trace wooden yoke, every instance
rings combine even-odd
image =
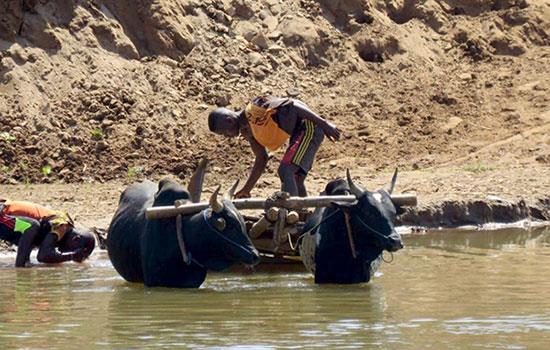
[[[342,196],[323,196],[299,197],[279,198],[275,200],[270,200],[259,198],[236,199],[232,201],[236,208],[240,210],[262,209],[266,209],[270,207],[275,207],[289,209],[300,209],[307,208],[326,207],[330,206],[332,202],[352,202],[356,201],[356,197],[352,195],[344,195]],[[162,206],[147,208],[146,213],[147,219],[155,219],[175,217],[180,214],[185,215],[196,213],[209,207],[209,202],[203,202],[199,203],[189,203],[178,206]],[[402,206],[417,206],[417,197],[415,193],[405,194],[391,194],[392,201],[397,205]]]

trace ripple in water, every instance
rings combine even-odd
[[[550,255],[548,251],[550,230],[484,232],[429,232],[421,236],[406,235],[406,248],[396,254],[392,264],[382,264],[372,283],[352,286],[317,286],[311,276],[301,270],[280,272],[213,273],[199,290],[149,289],[123,281],[112,268],[104,252],[96,253],[87,263],[27,269],[13,269],[14,254],[0,256],[0,341],[2,348],[71,349],[77,344],[86,344],[86,348],[223,348],[230,349],[321,348],[470,349],[474,348],[545,349],[550,340]]]

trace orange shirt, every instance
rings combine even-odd
[[[74,227],[72,220],[66,213],[60,211],[52,210],[38,204],[26,201],[16,201],[6,200],[3,204],[3,208],[2,213],[6,215],[15,216],[21,216],[31,218],[41,222],[44,218],[48,218],[48,221],[51,227],[51,232],[57,235],[59,240],[63,239],[64,234]]]
[[[31,218],[40,221],[42,218],[50,216],[57,215],[58,212],[34,203],[26,201],[16,201],[6,200],[4,203],[3,213],[7,215],[16,216],[22,216]]]
[[[255,100],[247,105],[245,111],[245,116],[249,124],[253,135],[257,142],[271,151],[274,151],[280,147],[289,139],[290,135],[285,130],[281,129],[277,123],[273,119],[273,117],[278,111],[274,108],[265,107],[258,105],[258,101]]]

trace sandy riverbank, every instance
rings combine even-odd
[[[541,220],[550,220],[550,168],[546,167],[533,168],[519,165],[504,167],[495,166],[484,169],[466,167],[453,167],[401,172],[398,178],[396,192],[417,192],[419,202],[417,207],[411,208],[400,219],[400,223],[418,226],[436,227],[441,226],[477,225],[492,222],[508,223],[524,219]],[[127,184],[120,182],[101,183],[2,185],[2,195],[11,198],[30,200],[68,211],[82,225],[106,228],[116,208],[119,196]],[[356,169],[353,173],[355,179],[366,188],[375,189],[385,184],[390,179],[391,173],[385,172],[375,175],[367,173],[365,169]],[[278,179],[268,173],[252,195],[263,197],[270,195],[279,185]],[[310,193],[319,193],[327,182],[314,172],[308,183]],[[205,185],[205,193],[209,193],[218,182],[213,175],[208,174]],[[219,181],[226,190],[230,185],[231,179]]]

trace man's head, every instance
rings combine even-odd
[[[238,113],[230,110],[226,108],[217,108],[211,112],[208,117],[208,123],[210,131],[214,132],[221,135],[232,137],[238,136],[239,132]]]
[[[89,257],[93,251],[95,247],[95,240],[94,235],[90,232],[83,229],[74,228],[65,233],[65,234],[59,243],[58,249],[62,252],[74,252],[80,249],[84,251],[85,258]]]

